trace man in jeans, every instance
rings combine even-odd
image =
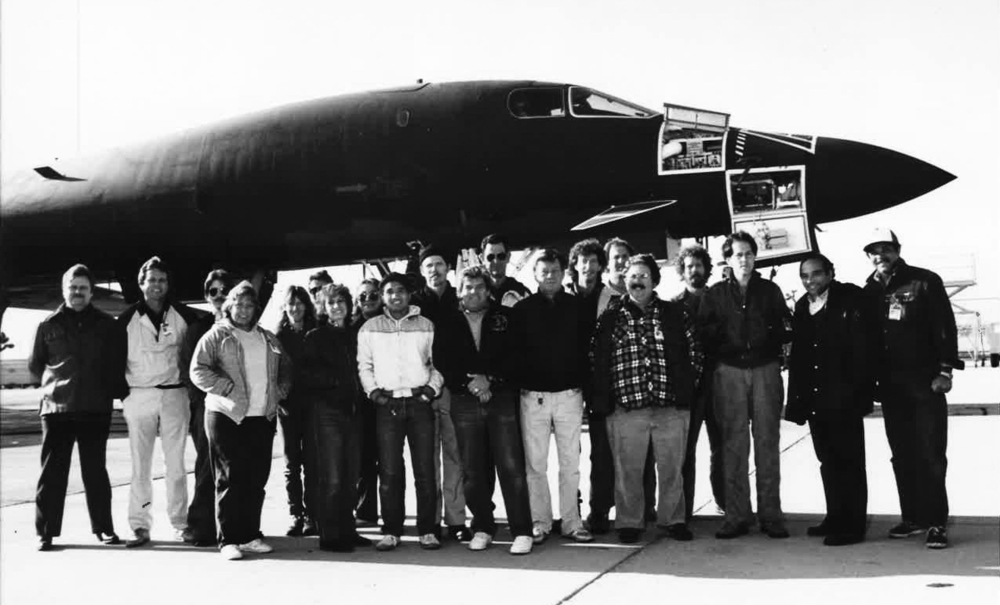
[[[722,247],[723,257],[732,271],[730,276],[708,288],[698,313],[706,343],[717,362],[713,375],[713,404],[723,432],[725,492],[725,522],[715,536],[720,539],[731,539],[747,534],[753,518],[750,500],[748,457],[752,432],[755,456],[758,517],[762,531],[771,538],[788,538],[780,503],[779,428],[784,392],[780,369],[780,358],[783,344],[789,341],[791,316],[780,288],[754,271],[758,243],[746,232],[737,232],[727,237]]]
[[[584,527],[577,504],[580,477],[579,466],[583,404],[582,387],[585,380],[589,340],[585,335],[585,324],[593,321],[577,298],[563,291],[562,283],[567,259],[555,250],[546,248],[536,260],[534,269],[539,291],[515,305],[514,359],[517,365],[516,376],[521,387],[520,400],[521,420],[526,459],[529,497],[533,522],[534,543],[544,542],[552,530],[553,519],[547,472],[550,436],[554,431],[559,461],[559,501],[562,535],[578,542],[592,542],[594,537]]]
[[[435,325],[410,304],[410,279],[404,275],[392,272],[380,282],[385,314],[370,319],[362,327],[358,336],[358,367],[363,390],[376,407],[376,428],[379,445],[379,473],[384,537],[375,545],[379,551],[391,551],[398,546],[403,529],[405,476],[402,453],[404,438],[409,444],[417,501],[417,525],[420,546],[425,549],[440,549],[440,542],[436,534],[434,512],[436,501],[434,469],[435,415],[431,402],[443,389],[443,378],[433,364],[432,353]]]
[[[510,554],[529,554],[532,549],[532,522],[525,471],[524,451],[517,416],[518,394],[509,380],[509,367],[512,361],[510,311],[500,304],[491,302],[489,274],[479,265],[463,270],[460,283],[461,309],[442,315],[438,325],[447,329],[436,333],[435,349],[441,351],[436,360],[452,393],[451,415],[455,425],[464,471],[464,487],[465,499],[473,514],[473,536],[469,544],[470,551],[482,551],[489,547],[497,531],[493,511],[493,476],[498,473],[509,522],[510,532],[514,539]]]

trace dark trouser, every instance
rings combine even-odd
[[[82,479],[85,491],[92,532],[114,533],[111,511],[111,488],[106,466],[106,448],[109,435],[111,414],[48,414],[42,416],[41,473],[38,481],[36,495],[36,531],[38,536],[51,538],[61,535],[62,520],[74,442],[78,444]]]
[[[816,456],[820,463],[827,513],[824,523],[832,533],[864,535],[866,527],[868,490],[866,471],[863,417],[854,415],[833,414],[814,416],[808,420]]]
[[[472,531],[495,535],[496,525],[493,510],[493,475],[498,474],[512,536],[532,536],[532,521],[527,485],[523,444],[518,414],[519,402],[517,394],[509,391],[499,391],[486,405],[468,393],[452,392],[451,417],[455,427],[459,450],[464,470],[464,493],[466,502],[473,515]]]
[[[287,402],[288,415],[279,415],[279,423],[282,434],[284,446],[285,482],[289,514],[293,517],[308,516],[312,514],[312,503],[315,486],[313,463],[315,457],[306,453],[306,437],[311,414],[305,402],[301,401]]]
[[[244,544],[262,536],[260,529],[261,513],[265,495],[265,488],[271,469],[271,455],[275,430],[275,422],[264,417],[246,417],[239,425],[223,414],[215,411],[206,411],[205,422],[210,448],[210,457],[215,478],[217,517],[219,531],[218,540],[220,547],[230,544]]]
[[[361,425],[355,429],[361,436],[360,461],[360,470],[357,485],[358,496],[356,506],[357,517],[366,520],[376,520],[378,516],[378,444],[376,436],[376,428],[374,404],[369,400],[362,398],[358,404],[358,413],[355,420]]]
[[[607,426],[607,417],[588,412],[588,431],[591,447],[590,499],[589,504],[592,516],[606,518],[611,507],[615,505],[615,469]],[[650,444],[646,457],[643,478],[645,512],[656,511],[657,480],[652,445]]]
[[[720,424],[717,419],[712,400],[711,384],[712,376],[710,371],[705,376],[696,396],[691,412],[690,428],[682,473],[684,482],[686,519],[690,520],[693,515],[696,477],[696,455],[697,443],[701,430],[702,423],[704,423],[710,446],[710,473],[709,478],[714,500],[719,507],[724,507],[725,501],[723,455],[723,438]]]
[[[890,383],[881,386],[882,408],[886,433],[892,454],[892,461],[903,519],[921,526],[945,526],[948,518],[948,503],[946,487],[947,405],[945,395],[933,393],[930,389],[931,377],[922,374],[917,376],[895,377]]]
[[[315,402],[311,407],[310,434],[310,451],[315,453],[314,467],[316,484],[316,490],[311,509],[319,527],[320,541],[346,541],[356,533],[354,518],[354,504],[357,500],[357,482],[360,452],[360,437],[357,427],[358,423],[352,411]]]
[[[384,534],[399,536],[403,534],[404,510],[405,470],[402,454],[404,439],[408,442],[415,485],[417,504],[417,526],[419,534],[435,533],[435,515],[436,497],[434,444],[437,437],[435,429],[435,413],[430,403],[410,398],[393,398],[389,403],[376,406],[376,424],[379,453],[379,490]]]
[[[207,539],[216,535],[215,509],[215,486],[209,450],[209,445],[205,427],[204,395],[200,397],[191,397],[191,416],[189,430],[196,452],[194,471],[195,480],[194,493],[188,509],[187,520],[188,529],[199,539]]]

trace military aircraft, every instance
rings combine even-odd
[[[309,101],[271,109],[95,155],[58,161],[15,174],[2,185],[0,224],[0,284],[8,305],[35,308],[57,304],[58,275],[73,263],[84,262],[103,279],[119,281],[126,299],[137,300],[136,271],[143,260],[156,253],[173,266],[172,291],[183,299],[200,299],[202,277],[216,265],[245,274],[407,256],[409,242],[426,241],[456,249],[472,246],[487,232],[505,232],[520,245],[562,244],[588,236],[620,235],[662,258],[666,237],[717,236],[741,227],[759,237],[762,262],[779,262],[815,248],[814,225],[870,213],[911,200],[956,178],[923,161],[884,148],[836,138],[771,133],[729,126],[729,114],[671,105],[658,112],[587,87],[536,81],[476,81],[408,86]]]

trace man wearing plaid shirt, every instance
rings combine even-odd
[[[639,255],[630,259],[626,277],[629,298],[615,299],[600,317],[592,346],[592,356],[594,364],[593,406],[608,416],[608,428],[615,468],[616,525],[621,543],[638,542],[644,526],[643,510],[644,504],[643,471],[648,448],[652,443],[659,482],[657,522],[672,539],[688,541],[693,537],[686,523],[682,472],[691,406],[703,363],[703,354],[694,332],[693,322],[681,304],[660,300],[654,291],[660,280],[660,270],[650,255]]]

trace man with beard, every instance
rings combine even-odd
[[[806,292],[796,303],[793,321],[793,335],[786,420],[802,425],[808,421],[815,452],[819,461],[826,503],[826,516],[820,524],[806,530],[809,536],[824,536],[824,544],[834,546],[858,543],[864,539],[866,524],[867,490],[863,417],[872,411],[872,381],[869,366],[869,327],[862,291],[856,285],[835,281],[833,264],[823,254],[813,253],[800,262],[800,276]]]
[[[39,411],[42,426],[41,469],[36,492],[36,531],[39,538],[38,551],[50,551],[53,546],[52,539],[60,535],[74,442],[78,444],[81,471],[92,531],[103,544],[119,544],[120,540],[114,530],[111,509],[112,492],[106,465],[106,449],[110,429],[113,399],[122,397],[125,387],[117,358],[124,346],[117,340],[123,337],[112,317],[92,306],[93,276],[86,266],[78,264],[67,270],[62,279],[64,303],[53,313],[39,324],[28,366],[31,373],[40,379],[42,396]]]
[[[446,384],[433,404],[436,419],[435,470],[438,503],[435,516],[436,522],[440,525],[442,510],[449,537],[457,541],[468,542],[472,536],[466,524],[466,504],[462,484],[463,471],[454,426],[451,417],[451,387]],[[447,281],[449,266],[442,251],[432,246],[427,246],[419,252],[419,267],[427,286],[413,294],[412,304],[420,309],[420,314],[435,323],[435,333],[439,335],[441,331],[449,329],[444,325],[438,326],[442,317],[458,308],[458,299],[455,288]],[[438,350],[435,344],[435,358]]]
[[[491,296],[497,303],[506,307],[512,307],[518,302],[531,294],[530,290],[514,277],[507,276],[507,269],[510,259],[510,245],[506,236],[498,234],[490,234],[483,238],[481,245],[481,261],[491,277]]]
[[[683,469],[686,519],[690,521],[693,515],[694,505],[697,442],[704,422],[710,445],[710,484],[717,507],[721,509],[724,505],[724,487],[722,441],[721,429],[712,404],[711,378],[713,371],[711,360],[706,358],[703,372],[690,413],[690,425]],[[685,286],[684,290],[672,300],[681,303],[692,318],[697,318],[700,306],[712,268],[712,261],[707,251],[701,245],[693,245],[681,249],[676,262],[676,268]]]
[[[890,530],[890,538],[903,538],[927,531],[926,547],[940,549],[948,546],[946,529],[948,506],[946,486],[947,404],[945,394],[952,389],[952,369],[964,369],[964,364],[958,357],[956,324],[952,308],[940,277],[931,271],[909,265],[899,256],[900,244],[893,231],[879,228],[864,249],[875,269],[863,288],[876,304],[876,321],[881,329],[882,345],[875,358],[878,388],[875,397],[881,402],[903,520]]]
[[[660,301],[654,290],[660,280],[659,268],[651,255],[638,255],[630,259],[626,276],[629,292],[628,298],[616,298],[599,320],[593,347],[594,366],[592,407],[597,412],[606,415],[615,468],[616,527],[621,543],[630,544],[638,541],[645,525],[643,474],[649,447],[653,449],[659,482],[658,523],[673,540],[688,541],[693,537],[686,523],[684,489],[681,471],[689,426],[689,412],[702,369],[702,352],[694,334],[694,323],[680,303]]]
[[[752,431],[756,472],[757,514],[762,532],[775,540],[789,537],[780,503],[780,461],[779,439],[780,417],[784,393],[780,367],[781,346],[789,340],[790,315],[780,288],[754,271],[757,244],[752,235],[739,231],[727,237],[722,247],[723,257],[732,271],[731,277],[710,287],[704,296],[699,311],[699,320],[707,347],[716,361],[712,389],[715,410],[723,431],[725,520],[715,537],[722,539],[731,539],[747,534],[753,518],[750,499],[748,458]]]
[[[198,342],[218,320],[223,319],[222,307],[233,284],[231,276],[224,270],[212,270],[205,279],[204,288],[205,301],[211,305],[212,313],[202,317],[189,327],[180,355],[181,377],[187,388],[190,401],[191,416],[189,430],[196,452],[194,493],[187,513],[187,526],[182,535],[184,541],[197,546],[213,546],[217,543],[215,513],[215,489],[213,473],[209,456],[209,445],[204,423],[205,411],[205,392],[194,386],[190,379],[190,364]]]

